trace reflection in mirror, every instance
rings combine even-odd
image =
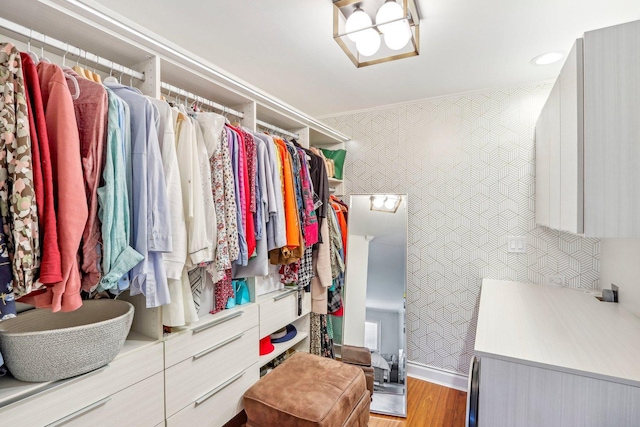
[[[343,344],[349,346],[367,347],[371,353],[372,366],[374,370],[374,392],[370,412],[406,416],[406,371],[405,306],[407,251],[407,195],[352,195],[350,202],[347,253],[348,265],[345,284],[345,311],[343,331]]]

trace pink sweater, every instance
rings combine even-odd
[[[73,101],[62,69],[56,65],[41,62],[37,66],[46,118],[47,130],[50,145],[54,193],[56,204],[57,227],[61,259],[62,281],[48,288],[45,293],[26,298],[38,307],[51,307],[51,311],[73,311],[83,304],[80,296],[81,280],[77,256],[88,215],[87,200],[85,196],[80,150],[80,143]]]

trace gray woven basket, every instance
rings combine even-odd
[[[83,306],[75,311],[66,313],[53,313],[49,310],[37,309],[22,313],[15,318],[0,322],[0,350],[12,375],[21,381],[34,382],[56,381],[86,373],[108,364],[121,350],[131,327],[134,311],[134,306],[124,300],[85,300]]]

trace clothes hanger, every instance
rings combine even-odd
[[[111,68],[108,77],[104,79],[104,84],[112,83],[116,84],[119,83],[118,79],[113,75],[113,66],[114,64],[112,60],[111,63]]]
[[[30,30],[30,33],[27,45],[27,52],[35,64],[39,63],[39,59],[38,57],[31,49],[32,30]]]
[[[88,52],[84,51],[85,56],[84,57],[85,61],[84,62],[84,69],[83,67],[84,74],[86,78],[93,81],[94,80],[93,75],[93,73],[88,69],[87,60]]]
[[[96,54],[96,63],[94,64],[93,71],[93,81],[97,83],[102,84],[102,80],[101,76],[97,73],[97,69],[95,65],[99,63],[99,59],[100,59]]]
[[[51,61],[44,56],[44,46],[46,43],[46,35],[44,35],[44,39],[43,44],[41,47],[41,56],[39,62],[43,62],[49,64],[51,64]]]
[[[69,46],[67,42],[65,53],[63,54],[62,61],[62,69],[65,70],[72,70],[72,68],[68,67],[66,64],[66,57],[68,53],[68,50]]]
[[[74,87],[74,91],[71,95],[73,100],[77,100],[80,95],[80,90],[78,82],[75,76],[65,71],[73,69],[66,66],[66,57],[68,53],[68,42],[67,46],[62,58],[62,68],[64,72],[66,79],[72,83]]]

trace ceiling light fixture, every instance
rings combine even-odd
[[[402,200],[402,196],[394,195],[372,195],[370,198],[371,203],[370,208],[371,212],[372,211],[391,213],[395,213],[397,210]]]
[[[540,65],[540,66],[553,64],[561,60],[564,56],[564,52],[549,52],[538,56],[532,59],[531,63],[535,65]]]
[[[350,0],[339,0],[334,2],[334,38],[357,68],[419,55],[419,26],[420,18],[415,0],[382,0]]]

